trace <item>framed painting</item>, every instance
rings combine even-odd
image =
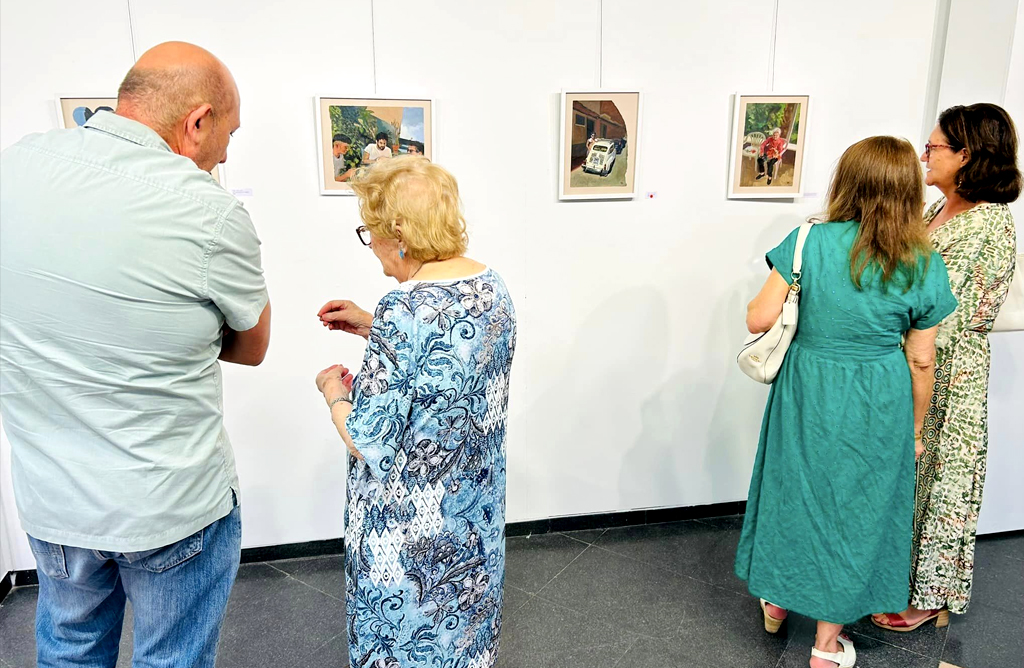
[[[559,200],[629,199],[635,197],[637,192],[638,155],[641,119],[641,91],[593,90],[589,91],[563,91],[561,97],[561,139],[559,169]]]
[[[319,182],[321,195],[353,195],[349,182],[360,172],[378,161],[402,155],[420,155],[434,160],[433,101],[428,99],[368,98],[315,97],[314,101],[315,111]]]
[[[116,108],[117,97],[58,97],[56,101],[58,121],[62,129],[81,127],[96,113],[100,111],[114,112]],[[218,165],[212,170],[211,175],[218,184],[224,185],[222,171],[224,166]]]
[[[115,112],[117,97],[58,97],[57,102],[57,113],[61,128],[65,129],[83,126],[96,112],[101,111]]]
[[[734,103],[733,129],[730,146],[729,198],[794,198],[803,195],[802,173],[806,143],[809,95],[747,95],[736,93]]]

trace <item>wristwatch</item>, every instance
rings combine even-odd
[[[329,409],[332,410],[335,405],[341,402],[345,402],[351,404],[353,403],[351,399],[347,397],[337,397],[329,402]]]

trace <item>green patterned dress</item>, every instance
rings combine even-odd
[[[1008,291],[1014,269],[1016,253],[1016,234],[1012,216],[1006,204],[981,204],[957,215],[931,233],[931,240],[947,266],[951,288],[959,303],[957,310],[940,324],[936,346],[936,372],[935,391],[922,434],[926,451],[918,463],[914,542],[911,576],[911,604],[921,609],[936,609],[946,606],[952,613],[965,613],[970,600],[976,533],[986,471],[988,439],[987,396],[990,366],[989,332]],[[931,207],[925,215],[926,223],[934,219],[944,204],[944,199]]]

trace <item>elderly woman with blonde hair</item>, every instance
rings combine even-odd
[[[349,451],[346,529],[346,595],[351,665],[386,668],[420,665],[464,665],[473,668],[489,668],[496,660],[503,598],[505,498],[505,440],[509,375],[517,336],[512,300],[499,274],[466,256],[467,238],[456,181],[447,171],[423,158],[409,156],[381,162],[365,172],[352,185],[360,204],[359,240],[380,260],[384,273],[400,284],[382,298],[373,315],[345,299],[328,302],[317,314],[326,327],[359,335],[368,340],[362,368],[354,379],[344,366],[333,365],[316,376],[333,421]]]

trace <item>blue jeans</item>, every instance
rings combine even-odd
[[[217,643],[231,589],[239,566],[241,538],[240,510],[238,506],[227,516],[177,543],[150,551],[130,553],[114,553],[64,546],[29,538],[36,560],[40,584],[36,620],[38,668],[115,668],[127,599],[132,601],[134,628],[133,668],[212,668],[215,663]]]

